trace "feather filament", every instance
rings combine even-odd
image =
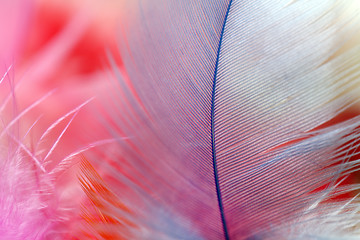
[[[39,144],[35,144],[32,135],[36,129],[39,118],[23,133],[23,126],[26,126],[27,115],[51,93],[37,100],[22,111],[18,111],[16,103],[15,91],[7,70],[4,76],[4,80],[0,86],[2,92],[6,88],[5,84],[9,82],[11,88],[9,92],[10,97],[6,97],[1,110],[0,145],[0,168],[1,172],[0,179],[0,239],[9,240],[38,239],[64,239],[76,235],[77,221],[73,222],[79,213],[77,208],[82,196],[79,190],[75,196],[80,200],[67,199],[66,195],[71,191],[61,175],[65,170],[69,170],[69,166],[65,167],[65,162],[69,165],[69,157],[74,158],[78,153],[76,152],[61,161],[49,154],[57,147],[62,135],[58,137],[53,144],[46,152],[48,157],[45,161]],[[56,125],[70,117],[70,123],[84,105],[84,103],[74,110],[62,116],[45,131],[41,136],[45,136],[55,129]],[[88,146],[81,151],[85,151],[101,143],[105,145],[105,140]],[[68,128],[68,123],[61,132],[63,135]],[[45,142],[44,137],[40,140]]]
[[[118,199],[106,186],[104,182],[96,171],[86,159],[83,159],[82,164],[82,170],[83,176],[80,177],[81,184],[86,194],[91,201],[95,211],[90,210],[88,207],[83,209],[83,217],[87,223],[94,226],[94,229],[98,229],[100,237],[107,239],[126,239],[125,236],[129,236],[129,229],[134,228],[136,231],[136,225],[130,220],[122,218],[118,219],[113,218],[111,211],[106,209],[116,208],[118,212],[119,210],[131,215],[131,212],[123,203],[115,201]],[[103,228],[97,226],[97,225],[104,226]]]

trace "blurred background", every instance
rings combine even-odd
[[[16,99],[17,111],[22,111],[47,94],[52,93],[45,100],[38,104],[22,119],[22,125],[25,131],[37,121],[29,136],[32,142],[37,142],[44,131],[54,122],[76,107],[91,99],[91,103],[83,107],[68,127],[54,153],[57,158],[91,142],[101,139],[106,135],[97,122],[99,113],[95,106],[101,107],[99,103],[106,97],[114,78],[109,62],[110,58],[120,69],[122,65],[117,48],[117,43],[119,39],[119,13],[121,9],[121,1],[117,0],[104,1],[84,0],[68,0],[64,1],[56,0],[16,0],[3,2],[0,11],[0,32],[7,37],[0,40],[1,60],[0,69],[2,73],[11,68],[7,78],[3,85],[9,84],[7,88],[2,87],[4,94],[12,88],[16,88]],[[58,125],[51,135],[54,141],[67,125],[67,120]]]

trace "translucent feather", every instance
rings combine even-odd
[[[129,239],[162,239],[157,235],[160,231],[166,239],[330,239],[342,236],[355,237],[358,233],[357,198],[344,200],[331,200],[344,193],[359,189],[357,185],[341,185],[345,178],[357,169],[358,161],[354,152],[348,150],[357,148],[359,117],[328,127],[328,122],[357,103],[356,91],[359,83],[356,56],[359,41],[350,33],[358,30],[358,10],[350,9],[347,1],[242,1],[232,0],[202,1],[157,1],[144,0],[126,2],[121,12],[122,17],[120,50],[125,69],[114,69],[120,83],[115,104],[108,104],[113,122],[107,123],[109,133],[117,137],[130,137],[125,141],[119,141],[117,146],[101,154],[97,162],[109,184],[109,188],[136,217],[135,224],[146,230],[144,235],[127,235]],[[126,215],[115,206],[109,204],[106,213],[113,213],[112,218],[121,218]],[[306,221],[322,225],[318,228],[333,230],[314,231]],[[344,221],[340,228],[331,229],[336,218]]]

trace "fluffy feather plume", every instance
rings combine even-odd
[[[0,3],[0,75],[0,99],[1,103],[0,112],[1,125],[0,130],[1,165],[0,224],[0,239],[18,240],[29,239],[75,239],[82,232],[81,217],[81,202],[84,195],[77,177],[77,166],[76,156],[95,146],[103,144],[108,141],[93,142],[101,134],[92,127],[96,121],[88,121],[85,128],[94,130],[84,136],[80,123],[89,118],[89,112],[83,109],[93,99],[95,87],[98,93],[106,86],[106,80],[99,84],[98,79],[103,79],[106,73],[97,61],[93,67],[84,68],[90,57],[100,58],[99,50],[89,53],[79,47],[92,30],[90,18],[86,13],[77,11],[62,19],[65,11],[60,8],[52,9],[48,7],[38,9],[34,2],[29,0],[5,0]],[[63,21],[58,29],[54,29],[54,15]],[[80,79],[87,79],[87,89],[84,84],[79,84]],[[52,13],[51,18],[43,12]],[[100,45],[101,50],[104,56],[105,51]],[[37,27],[34,34],[33,24]],[[85,53],[91,56],[84,58]]]
[[[17,107],[15,91],[10,76],[10,67],[0,85],[2,91],[7,85],[11,86],[9,93],[2,101],[3,103],[0,107],[1,118],[0,139],[1,158],[0,165],[1,172],[0,179],[1,184],[0,189],[0,239],[12,240],[35,239],[77,239],[83,230],[81,214],[81,202],[85,196],[75,175],[77,166],[76,156],[94,147],[113,142],[114,140],[103,140],[89,144],[73,152],[64,152],[65,157],[60,157],[54,153],[58,147],[59,143],[71,124],[84,106],[90,102],[88,101],[68,112],[47,127],[41,135],[37,138],[39,118],[29,123],[31,117],[27,116],[52,94],[50,93],[40,98],[29,106],[22,110]]]
[[[24,131],[23,127],[26,126],[26,122],[23,118],[28,112],[45,99],[46,96],[35,102],[27,108],[20,112],[17,108],[13,88],[7,97],[2,99],[1,112],[0,144],[1,148],[0,163],[1,173],[0,180],[1,184],[0,189],[0,239],[12,240],[35,239],[59,239],[66,234],[68,219],[72,218],[73,214],[70,210],[71,205],[70,202],[62,201],[64,196],[61,191],[57,191],[57,187],[62,188],[59,184],[59,176],[53,173],[57,166],[49,167],[52,162],[51,158],[47,159],[41,157],[41,151],[36,151],[30,141],[33,128],[37,124],[36,120],[33,125]],[[0,86],[4,91],[9,80],[3,80]],[[6,71],[6,76],[10,73]]]

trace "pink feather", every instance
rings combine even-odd
[[[358,166],[358,155],[360,119],[358,115],[359,64],[358,9],[347,1],[247,1],[225,0],[191,1],[162,0],[114,1],[114,5],[76,0],[67,2],[40,0],[36,6],[29,0],[7,0],[0,3],[0,36],[8,36],[0,39],[0,91],[1,95],[0,118],[0,239],[247,239],[332,239],[337,238],[356,239],[359,235]],[[117,49],[115,32],[121,36]],[[101,13],[100,9],[107,9],[109,15]]]

